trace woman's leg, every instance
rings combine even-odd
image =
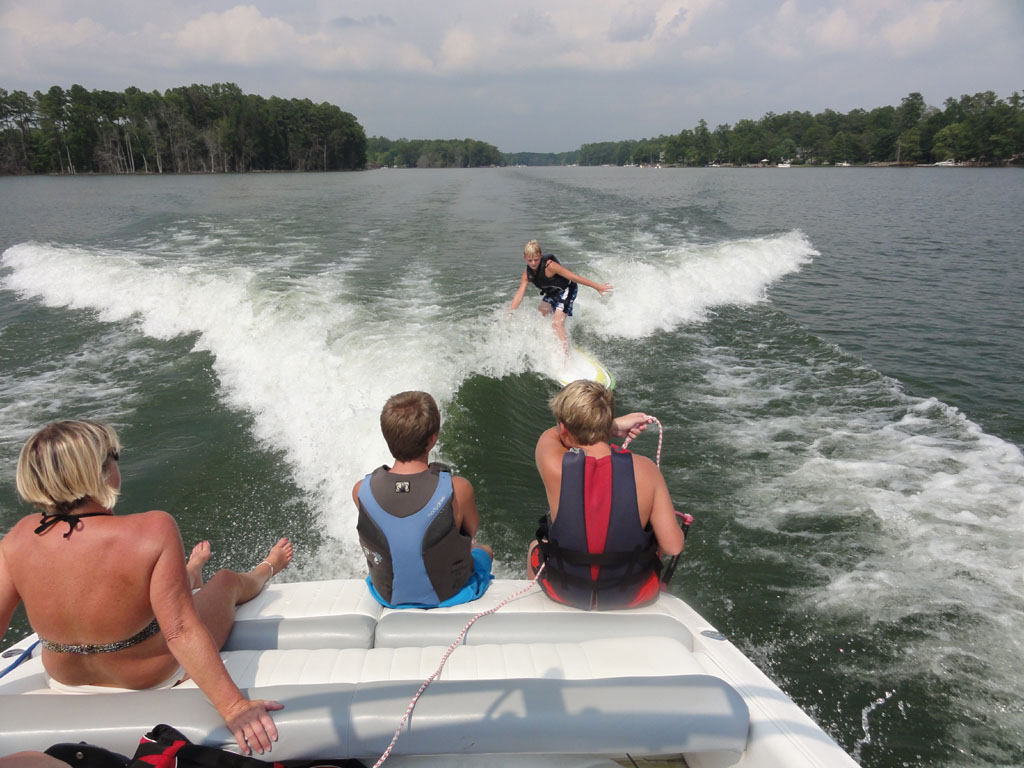
[[[287,538],[282,538],[272,548],[264,561],[248,572],[240,573],[225,569],[217,572],[193,596],[197,612],[210,633],[218,648],[223,647],[232,628],[236,606],[251,600],[261,591],[272,576],[287,567],[293,556],[293,546]]]
[[[190,581],[190,587],[193,591],[203,586],[202,574],[203,568],[210,558],[211,554],[210,542],[207,539],[196,544],[188,558],[186,566]]]

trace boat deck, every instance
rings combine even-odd
[[[853,761],[727,640],[682,601],[665,593],[651,606],[623,611],[585,612],[557,605],[535,588],[475,622],[419,702],[394,754],[412,756],[501,754],[568,755],[621,758],[625,755],[685,759],[692,768],[722,768],[726,766],[853,766]],[[287,707],[274,715],[281,734],[273,759],[320,757],[376,758],[385,750],[411,698],[470,619],[524,589],[528,581],[496,581],[480,601],[452,608],[396,611],[380,607],[360,580],[274,584],[240,610],[222,657],[236,682],[253,697],[281,700]],[[159,722],[170,723],[195,742],[227,747],[234,742],[201,692],[189,681],[172,690],[74,696],[56,694],[49,688],[37,654],[0,681],[0,753],[82,739],[130,755],[140,735]]]

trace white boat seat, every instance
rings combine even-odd
[[[225,645],[224,650],[283,648],[368,648],[373,646],[375,625],[383,609],[370,595],[362,580],[330,580],[277,585],[271,584],[252,600],[238,607],[232,631]]]
[[[596,679],[436,680],[422,696],[393,753],[397,755],[491,754],[495,753],[621,755],[626,753],[671,755],[708,753],[721,756],[720,765],[732,765],[745,749],[750,728],[749,711],[740,695],[721,679],[706,675]],[[19,696],[15,702],[0,700],[4,721],[0,734],[0,755],[24,749],[44,749],[55,743],[85,741],[131,756],[141,736],[159,722],[171,723],[192,742],[234,749],[234,740],[201,690],[178,689],[111,695],[96,694],[85,708],[81,696]],[[272,713],[281,737],[264,759],[280,760],[337,757],[375,759],[386,749],[419,681],[277,686],[246,690],[248,697],[283,701],[285,709]]]
[[[527,580],[495,581],[481,599],[449,608],[395,610],[383,608],[371,597],[363,580],[350,579],[271,585],[255,599],[239,607],[225,650],[311,648],[356,648],[449,645],[473,616],[499,605],[502,601],[527,587]],[[674,637],[693,649],[693,638],[674,613],[672,604],[660,600],[649,606],[619,611],[586,612],[556,603],[545,596],[537,586],[474,623],[466,637],[466,645],[514,642],[543,642],[555,637],[567,641],[618,637],[626,634]]]
[[[700,674],[705,671],[695,657],[677,641],[670,638],[629,636],[617,639],[599,639],[580,642],[512,643],[500,645],[458,646],[449,657],[439,679],[462,680],[501,680],[521,678],[582,679]],[[222,653],[228,672],[240,687],[266,687],[278,685],[308,685],[322,683],[360,683],[403,680],[422,682],[436,670],[447,646],[412,646],[395,648],[243,651]],[[194,687],[194,683],[186,682],[182,687]]]
[[[677,641],[671,638],[630,636],[616,639],[605,638],[580,642],[513,643],[500,645],[458,646],[449,657],[439,679],[466,680],[480,679],[499,680],[522,678],[583,679],[701,674],[705,672],[698,659]],[[345,683],[363,683],[400,680],[420,683],[436,670],[447,646],[410,646],[406,647],[362,649],[286,649],[225,651],[220,654],[231,677],[240,688]],[[60,696],[48,687],[39,657],[26,661],[17,671],[19,675],[4,686],[4,693],[36,693],[49,696]],[[196,689],[195,683],[189,679],[174,690]]]
[[[693,638],[666,602],[660,600],[650,605],[626,610],[588,612],[557,603],[543,594],[539,587],[534,586],[522,596],[511,601],[494,613],[482,617],[473,624],[466,636],[466,645],[512,642],[532,643],[549,640],[554,637],[567,641],[580,641],[595,638],[616,638],[625,635],[645,635],[671,637],[680,640],[689,650],[694,647]],[[449,645],[473,616],[496,606],[529,585],[527,580],[494,581],[484,596],[477,600],[450,608],[383,610],[376,624],[374,647],[397,647],[415,645]]]

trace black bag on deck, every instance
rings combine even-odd
[[[74,768],[126,768],[131,761],[127,757],[103,748],[80,742],[82,743],[58,743],[45,750],[45,754],[65,762]]]
[[[141,739],[133,760],[127,768],[272,768],[319,768],[363,768],[362,763],[353,759],[264,761],[254,757],[245,756],[211,747],[192,744],[177,730],[167,725],[162,724],[155,727]]]

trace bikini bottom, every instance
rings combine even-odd
[[[114,687],[84,684],[80,685],[70,685],[59,682],[47,675],[47,683],[50,689],[56,692],[66,694],[124,693],[134,690],[163,690],[173,688],[185,680],[186,676],[183,668],[179,666],[165,681],[144,689],[129,689]]]

